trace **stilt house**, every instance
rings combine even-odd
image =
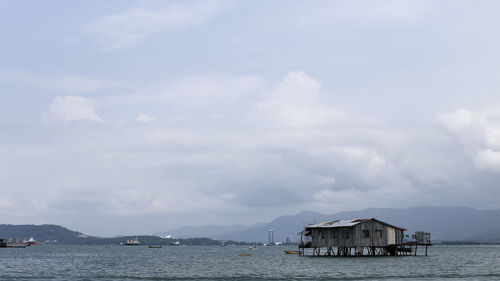
[[[320,255],[320,248],[326,248],[326,255],[397,255],[398,248],[403,245],[404,232],[406,229],[372,218],[366,219],[333,220],[307,226],[302,233],[303,237],[311,240],[306,243],[302,241],[298,248],[313,248],[313,255]]]

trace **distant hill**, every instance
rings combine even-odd
[[[73,231],[61,226],[57,225],[51,225],[47,224],[43,225],[22,225],[0,224],[0,238],[9,239],[9,238],[15,241],[15,239],[28,239],[33,236],[37,241],[42,242],[48,240],[52,241],[56,240],[60,243],[73,243],[78,240],[83,238],[78,237],[84,235],[80,232]]]
[[[143,245],[170,245],[171,242],[178,241],[183,245],[219,245],[220,241],[208,238],[193,238],[195,237],[184,239],[164,239],[157,236],[150,235],[130,236],[125,236],[110,238],[103,238],[84,235],[80,232],[70,230],[64,227],[57,225],[20,225],[0,224],[0,238],[13,241],[27,239],[32,237],[39,242],[45,243],[62,244],[98,245],[117,245],[130,239],[137,237]],[[239,244],[239,243],[232,241],[227,241],[226,244]]]
[[[187,237],[210,233],[204,236],[216,239],[224,239],[240,241],[267,241],[268,229],[273,229],[275,241],[284,241],[287,235],[293,235],[296,242],[298,232],[302,230],[307,224],[336,219],[359,218],[369,218],[374,217],[395,225],[407,228],[407,234],[411,234],[418,230],[431,232],[433,241],[479,241],[485,243],[500,243],[500,210],[480,210],[462,207],[414,207],[405,209],[383,208],[370,208],[359,211],[349,211],[328,215],[315,212],[306,211],[293,215],[282,216],[277,218],[269,223],[252,225],[243,229],[239,226],[227,226],[221,227],[219,233],[216,226],[210,226],[210,232],[206,231],[206,226],[183,227],[183,234]],[[222,230],[229,230],[224,234]],[[170,233],[175,233],[175,229]]]

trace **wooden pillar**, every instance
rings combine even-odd
[[[417,256],[417,251],[418,243],[416,243],[415,246],[415,256]]]
[[[425,250],[425,256],[427,256],[427,251],[428,245],[426,245]]]

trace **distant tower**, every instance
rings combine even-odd
[[[271,228],[269,231],[269,244],[272,244],[270,245],[274,244],[274,232]]]

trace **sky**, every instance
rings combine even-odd
[[[187,225],[219,224],[251,224],[306,210],[328,213],[372,207],[461,206],[483,209],[500,208],[500,38],[498,34],[500,1],[361,0],[347,1],[238,1],[125,1],[0,0],[0,223],[21,224],[58,224],[92,235],[148,234]]]

